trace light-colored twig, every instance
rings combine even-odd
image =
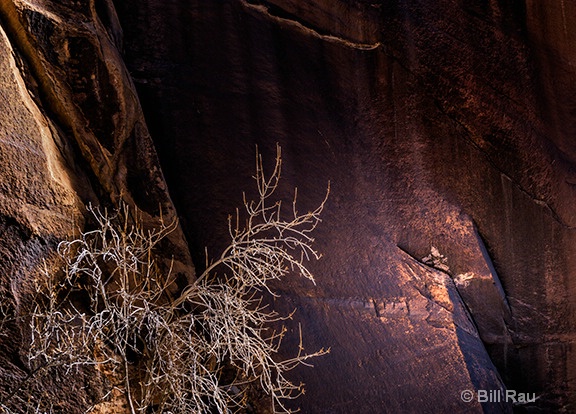
[[[284,401],[295,398],[303,392],[302,384],[293,384],[285,374],[293,368],[329,351],[323,349],[310,354],[304,352],[301,335],[297,356],[279,361],[277,356],[286,330],[274,331],[271,326],[293,316],[279,314],[264,304],[263,292],[274,295],[269,282],[294,274],[315,281],[306,263],[321,256],[312,246],[314,240],[311,235],[320,222],[326,198],[315,209],[304,214],[297,213],[295,193],[289,218],[284,218],[281,201],[271,201],[278,187],[281,170],[281,154],[279,146],[275,166],[269,178],[264,174],[262,158],[257,152],[255,179],[259,197],[251,202],[244,194],[244,209],[229,217],[230,244],[217,259],[209,263],[205,271],[175,299],[170,296],[174,281],[170,269],[163,269],[156,259],[156,247],[178,224],[161,221],[156,229],[145,229],[139,212],[122,205],[115,214],[89,206],[95,225],[95,230],[83,232],[78,239],[61,242],[57,249],[65,264],[60,275],[47,270],[37,284],[37,296],[30,320],[32,334],[29,361],[32,368],[55,362],[69,370],[91,365],[111,372],[121,379],[123,392],[132,414],[149,412],[198,413],[228,413],[237,411],[246,405],[248,386],[260,388],[270,399],[273,412],[290,413]],[[76,298],[89,297],[88,303]]]

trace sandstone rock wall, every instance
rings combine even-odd
[[[295,335],[301,321],[307,350],[330,346],[333,353],[292,374],[307,384],[307,394],[293,404],[311,413],[390,412],[511,412],[510,403],[464,403],[459,396],[464,389],[513,390],[538,394],[538,401],[515,409],[574,410],[574,397],[575,198],[574,99],[574,6],[566,2],[514,1],[482,2],[440,1],[280,0],[140,0],[75,2],[0,0],[0,270],[0,292],[15,315],[24,315],[33,277],[43,260],[51,256],[58,241],[73,234],[83,222],[83,203],[116,204],[122,199],[143,209],[152,224],[161,209],[170,217],[179,216],[184,229],[173,234],[165,257],[175,255],[182,278],[194,277],[188,247],[197,266],[203,267],[205,245],[213,255],[226,245],[227,217],[242,201],[242,189],[251,194],[255,143],[271,165],[277,141],[283,148],[284,168],[280,194],[288,201],[297,185],[302,209],[317,205],[331,181],[331,195],[316,239],[324,258],[313,266],[318,286],[292,279],[276,286],[282,296],[273,303],[278,310],[299,310],[288,327]],[[19,338],[27,336],[25,324],[11,323],[8,337],[0,340],[0,400],[28,375]],[[98,379],[84,374],[65,384],[54,378],[48,387],[63,412],[72,412],[98,399]],[[433,248],[446,258],[445,267],[423,259]],[[296,335],[286,337],[287,348],[298,346]]]
[[[49,1],[1,1],[0,6],[0,290],[2,312],[8,315],[0,340],[0,403],[26,410],[26,402],[16,398],[35,398],[44,393],[59,403],[53,407],[58,412],[82,412],[101,395],[101,378],[88,372],[43,380],[44,389],[32,385],[28,395],[13,395],[17,387],[29,387],[31,374],[26,357],[26,344],[30,334],[26,317],[34,290],[33,281],[45,263],[51,264],[58,242],[76,234],[84,227],[85,204],[113,206],[122,201],[143,211],[146,226],[153,226],[161,211],[168,220],[176,217],[142,113],[137,95],[119,52],[121,33],[112,4],[106,1],[63,4]],[[185,240],[179,228],[172,236],[164,254],[167,261],[175,257],[176,271],[184,281],[195,276]]]
[[[333,345],[332,356],[316,362],[316,369],[298,372],[310,390],[301,402],[305,412],[360,412],[403,409],[428,412],[462,409],[457,392],[472,381],[476,386],[499,387],[496,369],[510,390],[538,393],[537,407],[548,409],[573,408],[573,357],[574,201],[571,133],[573,121],[573,7],[563,2],[545,5],[541,2],[359,1],[233,0],[220,2],[147,2],[116,2],[126,37],[126,60],[135,79],[177,208],[184,218],[187,236],[199,263],[205,243],[217,251],[225,234],[225,217],[240,201],[240,190],[250,187],[251,158],[256,142],[271,159],[275,141],[285,149],[285,197],[294,185],[312,206],[330,179],[333,190],[317,240],[326,256],[315,268],[319,287],[302,286],[295,281],[281,287],[300,310],[306,335],[314,345]],[[413,324],[410,301],[417,301],[416,286],[401,269],[428,254],[433,245],[446,257],[460,297],[464,300],[483,343],[457,329],[441,340],[433,323]],[[392,310],[395,322],[370,322],[359,314],[374,309]],[[447,360],[456,365],[443,372]],[[451,322],[459,327],[454,309]],[[458,377],[468,371],[471,381]],[[457,309],[460,298],[450,302]]]

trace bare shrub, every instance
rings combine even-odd
[[[114,214],[88,206],[96,225],[94,230],[85,232],[76,240],[61,242],[57,251],[65,263],[60,274],[47,271],[37,285],[37,297],[31,319],[32,336],[29,358],[31,367],[49,363],[59,364],[71,369],[91,365],[119,380],[116,386],[125,397],[130,412],[201,413],[217,412],[222,413],[237,412],[246,406],[248,386],[256,387],[270,397],[272,411],[288,413],[285,400],[296,398],[303,390],[302,385],[292,383],[286,376],[287,372],[311,358],[329,352],[323,349],[310,354],[305,353],[301,342],[296,355],[292,359],[278,360],[277,353],[286,330],[274,331],[271,326],[293,315],[280,315],[263,304],[263,293],[273,294],[268,282],[290,275],[300,275],[315,282],[305,263],[320,256],[312,247],[312,233],[319,223],[326,199],[314,210],[303,214],[297,211],[295,194],[289,218],[284,218],[281,201],[271,201],[278,186],[281,170],[280,147],[271,177],[264,176],[261,156],[257,154],[256,179],[259,197],[252,202],[244,197],[244,209],[229,217],[230,243],[218,259],[207,263],[206,270],[176,297],[169,295],[174,286],[170,269],[163,269],[156,260],[157,245],[178,225],[160,220],[157,229],[144,229],[139,213],[124,205]]]

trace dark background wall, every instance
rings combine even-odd
[[[574,115],[576,8],[571,2],[516,1],[476,1],[230,0],[224,1],[130,0],[115,2],[124,32],[124,56],[137,88],[171,194],[180,215],[197,267],[202,268],[204,245],[214,256],[226,242],[226,216],[241,204],[242,190],[251,191],[255,143],[270,166],[277,141],[282,146],[284,166],[281,196],[287,199],[296,185],[303,210],[319,203],[330,180],[332,190],[316,243],[325,258],[312,265],[319,284],[315,287],[296,279],[283,282],[281,308],[297,307],[309,348],[332,346],[332,354],[315,362],[316,368],[295,371],[294,375],[308,383],[308,393],[299,403],[305,412],[377,412],[409,409],[427,412],[480,408],[460,402],[458,392],[468,386],[498,389],[501,377],[508,388],[538,394],[537,407],[574,410],[575,382],[574,333],[576,161]],[[447,257],[454,283],[442,274],[418,263],[435,246]],[[435,307],[440,303],[448,308],[446,316]],[[468,284],[458,275],[473,274]],[[485,410],[497,412],[506,408],[490,406]],[[409,310],[392,312],[404,303]],[[465,321],[468,310],[475,324]]]

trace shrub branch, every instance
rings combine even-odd
[[[281,169],[281,152],[278,146],[275,166],[270,176],[265,176],[261,156],[257,153],[255,179],[258,191],[257,200],[249,200],[244,193],[243,208],[228,218],[229,245],[216,260],[207,263],[206,270],[175,298],[170,295],[174,282],[171,270],[156,260],[159,243],[178,226],[176,222],[165,223],[161,217],[157,228],[144,228],[141,214],[123,205],[114,213],[88,206],[96,228],[82,233],[78,239],[59,243],[58,252],[64,263],[61,273],[53,273],[46,268],[37,284],[37,293],[30,321],[32,331],[29,361],[31,368],[57,364],[71,370],[90,365],[117,378],[120,387],[132,414],[150,412],[182,413],[237,412],[246,406],[248,387],[256,387],[269,396],[273,412],[290,413],[285,401],[298,397],[303,391],[303,384],[294,384],[285,375],[291,369],[329,351],[324,349],[308,354],[303,350],[301,332],[299,349],[294,357],[280,361],[278,354],[286,329],[273,330],[292,315],[280,315],[265,304],[265,294],[276,295],[269,282],[297,274],[313,282],[314,278],[307,266],[308,261],[320,259],[320,255],[313,247],[312,233],[318,225],[329,191],[316,209],[303,214],[297,211],[297,190],[287,219],[281,201],[271,201],[279,184]]]

